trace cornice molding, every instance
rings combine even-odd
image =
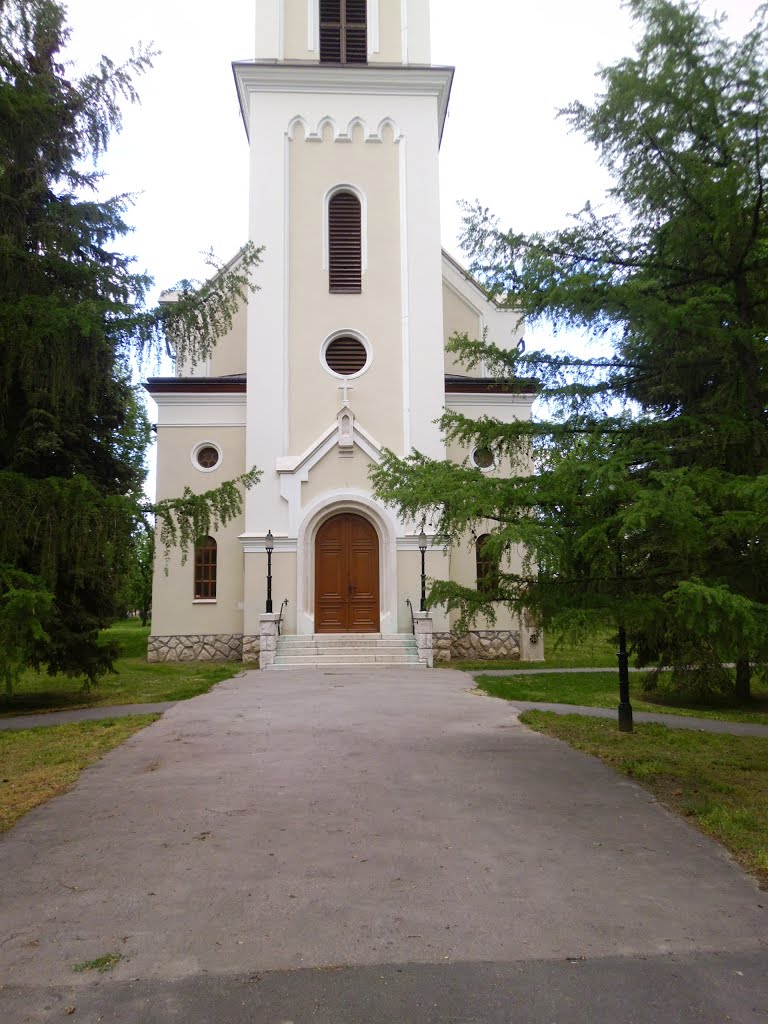
[[[172,390],[174,391],[156,390],[144,386],[158,406],[192,406],[196,407],[215,406],[222,406],[245,407],[247,403],[247,396],[244,389],[240,391],[216,391],[210,390],[188,391]]]
[[[537,397],[537,394],[503,393],[484,392],[480,393],[447,393],[445,403],[447,410],[461,406],[466,407],[520,406],[529,409]]]
[[[441,139],[447,112],[454,72],[452,67],[412,66],[299,64],[256,62],[234,62],[232,66],[246,132],[249,135],[250,96],[259,93],[285,93],[434,96],[438,103],[439,130]]]

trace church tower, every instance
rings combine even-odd
[[[268,529],[278,539],[275,558],[294,552],[312,562],[310,537],[303,538],[304,552],[295,549],[309,505],[308,493],[317,491],[319,522],[333,509],[363,512],[369,460],[383,446],[403,455],[414,449],[444,459],[445,448],[435,423],[445,405],[438,155],[453,69],[430,67],[429,0],[257,0],[256,60],[233,66],[250,146],[250,238],[265,249],[258,287],[248,310],[248,409],[247,462],[267,470],[260,485],[248,495],[245,528],[246,574],[249,553],[258,553]],[[315,632],[315,581],[310,571],[298,592],[297,631]],[[394,580],[383,591],[373,632],[398,633],[397,587]],[[348,410],[347,451],[337,441],[341,409]],[[331,443],[321,468],[312,459]],[[326,477],[323,495],[310,477]],[[342,632],[358,626],[347,617]]]
[[[255,290],[203,366],[177,366],[175,377],[150,379],[147,387],[158,406],[158,499],[207,490],[255,466],[263,471],[260,484],[247,493],[243,517],[199,540],[189,561],[175,551],[155,569],[151,660],[237,657],[271,667],[281,633],[277,664],[298,664],[336,650],[367,664],[390,660],[431,664],[433,647],[437,657],[530,657],[536,631],[500,607],[496,621],[468,634],[455,633],[455,616],[441,608],[418,613],[424,577],[455,580],[468,587],[481,586],[492,568],[482,554],[482,535],[448,547],[433,538],[431,524],[405,522],[372,496],[369,473],[386,448],[403,457],[416,450],[435,459],[451,459],[492,475],[507,471],[488,449],[446,446],[436,422],[446,408],[476,419],[486,414],[507,422],[531,416],[534,388],[467,374],[445,351],[445,341],[457,331],[510,348],[522,338],[522,324],[513,311],[500,308],[440,246],[438,157],[454,69],[431,66],[429,0],[256,0],[256,58],[232,66],[250,149],[249,238],[264,250]]]

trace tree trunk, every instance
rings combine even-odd
[[[738,699],[745,703],[749,702],[751,698],[751,690],[750,686],[751,674],[751,668],[749,658],[737,658],[736,665],[736,684],[735,688]]]

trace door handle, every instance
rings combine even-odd
[[[348,593],[349,595],[353,595],[355,593],[356,589],[352,584],[348,584]]]

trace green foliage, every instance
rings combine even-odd
[[[113,673],[98,679],[91,685],[86,677],[55,677],[29,669],[22,672],[16,680],[12,697],[0,695],[0,715],[41,712],[82,708],[107,707],[112,705],[145,704],[186,700],[207,692],[215,685],[242,672],[242,662],[184,662],[148,663],[147,658],[148,627],[142,627],[138,619],[130,619],[115,624],[101,634],[100,639],[118,651]]]
[[[262,474],[260,470],[254,468],[247,473],[231,481],[226,482],[216,489],[195,495],[187,486],[180,498],[163,500],[153,505],[152,510],[159,523],[159,536],[167,557],[171,547],[179,547],[182,553],[182,562],[186,560],[189,549],[198,539],[218,530],[219,526],[228,522],[242,512],[242,500],[241,487],[249,488],[256,485]]]
[[[43,588],[38,580],[25,574],[5,568],[0,574],[0,680],[4,684],[7,700],[12,696],[14,679],[23,666],[36,663],[39,645],[48,640],[44,625],[51,615],[52,599],[51,594]]]
[[[152,600],[155,552],[155,532],[153,527],[143,523],[134,535],[132,555],[127,585],[124,597],[126,611],[137,611],[140,616],[141,625],[146,626],[149,620]]]
[[[481,361],[514,389],[537,379],[542,417],[531,423],[476,420],[448,412],[441,421],[446,438],[465,447],[488,446],[508,472],[497,477],[415,455],[402,461],[389,452],[373,474],[376,493],[415,520],[430,517],[441,535],[456,541],[490,531],[501,564],[496,597],[516,609],[533,608],[546,618],[590,626],[624,625],[640,663],[709,664],[735,659],[742,686],[751,662],[768,662],[768,219],[765,201],[768,143],[768,5],[761,8],[754,29],[741,41],[732,40],[692,2],[630,0],[629,8],[645,28],[635,54],[600,72],[604,91],[592,107],[574,102],[562,115],[594,146],[613,180],[605,210],[587,204],[563,231],[528,236],[505,230],[482,206],[466,207],[464,241],[472,269],[497,302],[535,321],[582,329],[613,342],[614,355],[602,359],[500,349],[477,339],[457,336],[449,347],[470,367]],[[461,610],[462,624],[488,609],[489,595],[441,582],[434,585],[429,600]],[[527,552],[522,572],[504,572],[504,554],[522,544]]]
[[[204,287],[180,286],[178,302],[149,310],[144,300],[150,283],[115,246],[129,229],[124,219],[130,196],[101,201],[93,199],[101,174],[90,169],[121,125],[120,103],[138,100],[133,81],[150,67],[155,52],[138,48],[120,65],[103,56],[95,71],[73,80],[59,55],[68,36],[62,6],[54,0],[6,0],[0,4],[0,504],[0,636],[10,636],[8,649],[0,655],[0,670],[7,681],[21,665],[45,663],[50,673],[85,674],[90,681],[111,668],[115,648],[99,639],[99,632],[116,613],[130,573],[135,530],[149,512],[142,494],[149,427],[141,398],[131,383],[130,361],[171,342],[190,361],[207,355],[245,297],[261,254],[250,244]],[[232,483],[210,499],[214,517],[223,523],[239,511],[240,494]],[[178,505],[175,529],[183,541],[188,534],[183,505]],[[24,606],[29,610],[29,626],[13,633]],[[195,503],[192,522],[205,518]],[[255,473],[241,478],[247,486]]]

